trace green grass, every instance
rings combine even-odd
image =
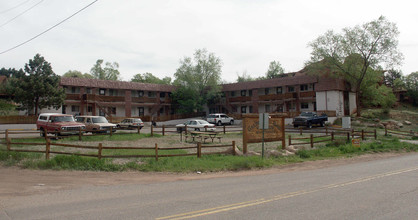
[[[272,157],[263,159],[259,156],[206,155],[203,155],[200,159],[195,156],[175,157],[160,157],[158,161],[153,158],[119,159],[123,161],[115,164],[113,159],[101,159],[77,156],[57,155],[48,160],[44,160],[44,154],[29,153],[7,152],[5,146],[0,146],[0,164],[7,166],[19,166],[25,168],[37,169],[72,170],[115,171],[133,170],[142,171],[173,172],[194,172],[199,171],[204,172],[227,171],[233,171],[265,168],[287,164],[313,160],[319,160],[332,158],[349,157],[368,153],[391,152],[405,152],[418,151],[418,145],[402,142],[396,138],[390,137],[383,137],[376,141],[367,141],[362,143],[360,147],[354,147],[343,142],[337,142],[337,144],[327,144],[315,149],[298,151],[296,155]],[[154,150],[104,150],[103,155],[117,154],[120,155],[131,155],[135,154],[154,155]],[[159,154],[183,154],[187,152],[183,150],[172,150],[166,151],[160,150]]]

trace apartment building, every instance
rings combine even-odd
[[[174,114],[171,105],[170,94],[175,88],[174,86],[166,85],[138,83],[133,82],[113,81],[80,78],[62,77],[60,85],[65,89],[66,97],[64,105],[58,111],[64,113],[76,115],[100,115],[109,117],[145,117],[143,116],[158,117],[164,115]]]
[[[350,86],[344,80],[337,78],[325,78],[306,75],[301,71],[299,72],[286,74],[285,77],[265,80],[228,84],[222,85],[223,96],[219,103],[208,107],[209,112],[224,112],[232,114],[261,113],[288,112],[291,117],[305,111],[313,111],[326,113],[329,116],[336,117],[349,115],[356,111],[356,106],[355,93],[350,91]]]

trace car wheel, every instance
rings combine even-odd
[[[222,122],[220,121],[218,121],[217,125],[220,126],[222,126]]]
[[[234,120],[231,120],[230,123],[230,125],[233,125],[234,124]]]
[[[41,137],[45,137],[46,135],[46,133],[44,129],[42,128],[40,128],[40,135]]]

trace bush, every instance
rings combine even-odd
[[[312,157],[311,156],[309,151],[307,150],[300,150],[296,152],[296,156],[297,155],[301,158],[303,159],[308,158]]]

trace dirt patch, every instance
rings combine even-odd
[[[157,173],[135,172],[131,171],[127,172],[103,172],[81,171],[63,171],[41,170],[31,170],[12,167],[8,168],[4,167],[0,167],[0,200],[18,196],[24,196],[33,194],[48,193],[55,191],[82,187],[87,186],[113,185],[134,184],[144,184],[160,182],[165,182],[185,180],[206,179],[228,177],[250,175],[261,175],[275,173],[317,169],[348,164],[388,158],[404,155],[399,153],[381,153],[377,154],[371,154],[359,156],[351,158],[346,158],[327,160],[312,161],[281,166],[263,170],[254,170],[235,172],[227,172],[205,173],[198,174],[196,173],[178,174],[170,173]]]

